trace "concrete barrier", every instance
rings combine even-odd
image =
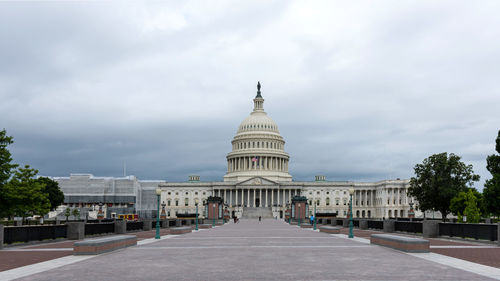
[[[308,223],[301,223],[300,227],[303,228],[313,228],[313,225],[312,225]]]
[[[499,246],[500,244],[500,222],[498,222],[497,225],[497,242]]]
[[[208,229],[212,228],[212,224],[199,224],[198,227],[200,229]]]
[[[336,218],[331,220],[331,224],[332,226],[336,226],[337,224],[337,219]]]
[[[102,238],[92,239],[88,239],[74,243],[73,252],[74,255],[95,255],[116,250],[122,248],[137,245],[137,237],[134,235],[121,235],[117,236],[111,236]]]
[[[185,226],[183,227],[174,227],[170,228],[170,234],[174,234],[175,235],[188,233],[192,232],[192,228],[190,227]]]
[[[390,233],[394,232],[395,230],[395,220],[384,220],[383,223],[383,232]]]
[[[143,222],[143,231],[151,231],[152,229],[152,220],[148,219],[144,219]]]
[[[340,234],[342,227],[334,226],[320,226],[319,230],[321,231],[319,232],[323,232],[331,234]]]
[[[438,237],[439,235],[439,221],[431,220],[424,220],[422,223],[422,232],[423,237],[428,238]]]
[[[124,220],[115,220],[114,225],[114,233],[117,234],[125,234],[127,230],[126,229],[126,223],[128,223]]]
[[[420,253],[429,252],[429,245],[430,245],[429,241],[424,239],[407,237],[387,234],[372,234],[370,238],[370,243],[382,246],[388,247],[406,252]]]
[[[85,234],[85,223],[83,222],[68,222],[66,223],[67,227],[67,238],[70,240],[80,240],[84,238]]]
[[[368,229],[368,221],[365,219],[361,219],[363,220],[359,220],[359,229]]]
[[[167,219],[163,219],[165,220],[161,220],[161,228],[167,228],[169,227],[169,223]]]

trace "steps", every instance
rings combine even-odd
[[[273,219],[272,211],[271,207],[266,208],[264,207],[244,207],[243,209],[242,218],[247,219],[256,219],[260,216],[264,219]]]

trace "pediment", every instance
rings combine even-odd
[[[254,177],[240,182],[235,185],[239,186],[250,186],[269,185],[278,185],[278,183],[262,177]]]

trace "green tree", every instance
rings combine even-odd
[[[496,155],[495,154],[487,156],[487,167],[488,171],[492,174],[492,179],[490,179],[485,182],[485,186],[483,190],[483,194],[485,202],[486,208],[488,214],[492,214],[496,216],[500,216],[500,155]],[[498,154],[500,154],[500,129],[498,135],[496,139],[496,150]]]
[[[50,203],[44,191],[46,186],[34,179],[38,171],[29,167],[27,164],[24,168],[18,168],[15,172],[12,178],[8,183],[4,185],[4,194],[6,199],[9,203],[8,215],[11,216],[13,215],[22,217],[23,219],[28,216],[37,215],[46,215],[50,209]]]
[[[481,216],[480,211],[477,205],[477,199],[472,190],[469,190],[466,194],[466,200],[467,198],[465,205],[466,205],[465,209],[463,213],[466,218],[466,222],[469,223],[479,223]]]
[[[72,215],[73,215],[75,219],[80,220],[80,212],[78,208],[74,208],[72,211]]]
[[[418,202],[418,208],[423,211],[432,210],[440,211],[443,217],[444,222],[450,210],[450,205],[451,199],[455,197],[460,192],[466,192],[468,187],[472,187],[473,182],[479,180],[479,175],[474,174],[472,165],[466,165],[460,161],[460,157],[452,153],[449,154],[445,153],[435,154],[423,160],[422,164],[417,164],[414,168],[415,176],[410,179],[409,195],[415,197]]]
[[[66,217],[66,221],[68,221],[68,219],[71,214],[71,209],[68,207],[67,207],[64,214]]]
[[[12,159],[11,154],[7,147],[14,142],[12,136],[7,136],[6,130],[4,129],[0,131],[0,218],[3,217],[8,216],[11,204],[7,201],[5,189],[5,185],[8,181],[17,165],[11,163]]]
[[[62,191],[61,191],[57,182],[49,178],[45,177],[41,177],[36,180],[41,183],[45,186],[45,190],[44,191],[47,195],[50,202],[50,209],[53,210],[57,208],[59,206],[64,202],[64,195]]]
[[[467,197],[467,192],[459,192],[450,202],[450,211],[455,215],[463,215],[466,207]],[[472,192],[476,199],[477,207],[478,207],[481,214],[482,214],[486,213],[486,209],[484,200],[484,196],[474,188],[468,188],[468,190]]]

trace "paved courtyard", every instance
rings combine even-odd
[[[148,243],[93,257],[66,257],[77,259],[76,262],[24,277],[18,280],[257,280],[498,280],[500,269],[485,266],[465,261],[465,267],[460,262],[453,264],[455,259],[433,253],[425,254],[409,254],[386,248],[369,244],[365,238],[348,239],[343,235],[331,235],[289,225],[281,221],[267,220],[260,222],[253,220],[242,220],[237,224],[232,223],[212,229],[177,236],[171,235],[165,236],[159,241]],[[478,267],[480,275],[474,272]]]

